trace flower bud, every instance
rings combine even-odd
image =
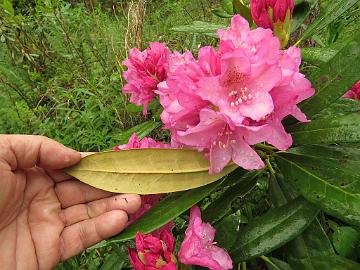
[[[252,16],[255,22],[259,27],[268,28],[272,29],[275,35],[279,38],[282,49],[286,46],[288,42],[290,34],[291,26],[292,13],[294,8],[294,0],[251,0],[250,4]]]

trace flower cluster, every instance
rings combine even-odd
[[[168,270],[177,269],[178,259],[180,263],[188,265],[197,265],[206,267],[212,270],[223,270],[232,269],[232,261],[228,253],[223,249],[214,244],[215,230],[209,223],[202,223],[200,209],[198,206],[192,206],[190,213],[190,219],[188,227],[185,233],[185,238],[176,257],[174,253],[174,238],[168,230],[163,230],[159,236],[154,236],[153,234],[145,235],[137,232],[136,239],[136,250],[129,249],[130,262],[135,270],[152,269],[159,269]]]
[[[210,173],[218,173],[231,161],[246,169],[259,169],[265,165],[251,145],[266,142],[282,150],[288,149],[292,143],[291,135],[286,132],[281,122],[286,116],[291,115],[303,122],[307,121],[306,116],[298,109],[297,104],[313,95],[314,91],[309,81],[299,71],[301,60],[301,51],[293,46],[286,50],[280,50],[279,39],[275,37],[270,29],[258,28],[251,31],[247,21],[239,15],[233,17],[229,28],[217,31],[221,42],[218,50],[210,46],[200,48],[197,60],[189,51],[182,54],[177,52],[171,53],[162,45],[156,43],[159,53],[150,54],[147,50],[143,52],[149,57],[142,61],[139,70],[134,69],[139,51],[133,51],[130,55],[133,64],[125,76],[128,81],[126,88],[128,92],[128,85],[140,84],[138,74],[149,74],[143,71],[144,66],[154,74],[161,74],[151,86],[151,94],[157,93],[164,109],[161,118],[165,128],[171,131],[171,147],[185,147],[197,149],[205,153],[211,162]],[[142,95],[138,93],[139,89],[146,94],[149,88],[145,87],[132,91],[133,99]],[[137,99],[136,103],[142,103],[143,99]],[[148,63],[155,63],[151,69]],[[150,52],[155,46],[153,42]]]
[[[122,74],[128,83],[124,86],[123,91],[125,93],[130,93],[131,95],[130,101],[139,106],[143,104],[143,114],[146,114],[148,105],[154,97],[154,91],[157,87],[158,83],[166,79],[166,66],[167,58],[170,52],[162,43],[154,42],[150,44],[149,48],[141,52],[138,49],[134,48],[130,50],[129,58],[122,63],[129,69]]]

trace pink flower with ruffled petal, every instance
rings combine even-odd
[[[299,48],[291,47],[282,53],[282,58],[280,62],[282,71],[282,80],[277,87],[273,88],[270,94],[274,103],[274,110],[272,114],[263,121],[256,124],[259,125],[267,125],[264,129],[268,135],[266,141],[281,150],[287,150],[292,144],[292,136],[286,132],[281,122],[286,116],[291,115],[301,122],[308,122],[307,118],[305,114],[301,112],[297,105],[304,100],[314,95],[315,91],[311,86],[310,81],[306,79],[304,75],[299,72],[299,68],[301,61],[301,52]]]
[[[154,97],[154,92],[157,88],[158,84],[166,79],[167,60],[170,50],[161,43],[157,42],[152,43],[150,43],[150,47],[142,52],[135,48],[131,49],[129,54],[129,58],[122,63],[129,69],[122,74],[127,82],[127,83],[123,88],[123,92],[126,93],[131,94],[130,101],[139,106],[143,104],[143,114],[146,115],[148,105]]]
[[[257,131],[264,127],[235,126],[229,118],[222,113],[214,111],[210,109],[205,108],[200,111],[200,120],[199,124],[193,127],[189,128],[184,132],[178,132],[178,139],[180,143],[189,147],[195,147],[204,150],[209,154],[210,162],[211,166],[209,170],[210,174],[218,173],[231,161],[246,169],[259,169],[263,167],[264,163],[258,155],[249,145],[247,140],[251,134],[251,141],[253,144],[261,142],[263,139],[262,137],[257,139]]]
[[[176,264],[177,262],[175,256],[173,255],[174,249],[174,239],[170,232],[166,231],[163,231],[158,238],[152,235],[144,235],[137,232],[135,241],[136,243],[136,250],[132,249],[128,249],[130,262],[135,270],[152,270],[156,269],[169,270],[176,270]]]
[[[345,93],[343,97],[352,99],[360,101],[360,81],[359,81],[355,83],[348,92]]]
[[[251,57],[246,50],[240,48],[222,55],[221,71],[223,72],[218,76],[214,77],[205,77],[200,80],[199,84],[200,88],[198,92],[202,98],[209,101],[230,117],[236,124],[241,124],[246,116],[256,121],[260,121],[272,112],[274,107],[272,99],[269,93],[281,80],[281,68],[277,65],[269,65],[265,63],[261,63],[251,64]]]
[[[180,247],[178,258],[181,263],[201,266],[206,267],[212,270],[223,270],[232,269],[232,261],[228,253],[223,249],[214,244],[215,230],[209,223],[203,223],[201,219],[201,214],[199,206],[192,206],[190,213],[190,219],[188,227],[185,233],[185,238]]]

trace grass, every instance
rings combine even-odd
[[[127,57],[127,51],[124,47],[125,34],[127,29],[127,5],[125,0],[114,9],[105,6],[87,7],[82,4],[72,5],[62,2],[50,5],[48,1],[38,1],[32,12],[20,16],[20,22],[16,22],[15,16],[4,16],[1,22],[2,27],[9,27],[6,36],[6,46],[3,42],[0,47],[1,60],[0,75],[0,100],[1,104],[0,133],[14,133],[41,134],[55,139],[66,145],[82,151],[101,151],[117,144],[117,136],[129,128],[146,120],[133,106],[128,107],[127,97],[120,93],[124,82],[121,76],[123,69],[121,62]],[[168,44],[171,48],[182,51],[191,46],[197,46],[193,36],[169,31],[171,27],[201,19],[212,20],[217,19],[210,12],[212,2],[183,0],[175,2],[169,1],[153,1],[147,5],[143,28],[144,47],[149,42],[159,40]],[[20,35],[12,28],[15,24],[20,30]],[[10,40],[15,36],[15,41]],[[207,42],[203,38],[201,42]]]

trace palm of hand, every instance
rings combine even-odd
[[[136,195],[118,195],[109,197],[113,194],[95,189],[72,179],[64,173],[54,170],[45,170],[39,167],[12,170],[6,167],[2,161],[0,152],[0,210],[0,264],[2,269],[51,269],[61,261],[77,254],[88,247],[123,230],[126,225],[129,213],[134,213],[140,206],[140,198]],[[74,164],[79,160],[79,156],[76,162],[66,161]]]

